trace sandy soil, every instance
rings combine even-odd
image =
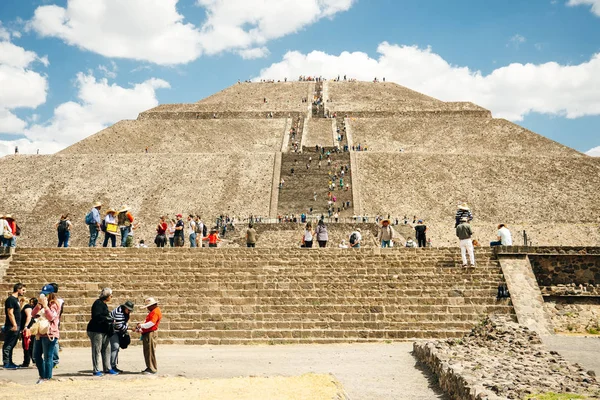
[[[15,383],[0,383],[0,388],[3,398],[19,399],[24,398],[43,398],[52,393],[51,399],[85,399],[91,397],[96,400],[139,397],[190,399],[217,400],[229,399],[244,400],[256,399],[267,400],[329,400],[346,398],[340,384],[330,375],[305,374],[297,377],[270,377],[266,378],[252,377],[225,379],[192,379],[167,377],[113,381],[109,383],[104,379],[102,381],[90,379],[86,380],[67,378],[46,382],[40,385],[26,387]]]

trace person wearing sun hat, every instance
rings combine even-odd
[[[469,207],[466,202],[462,202],[458,207],[455,217],[455,229],[461,223],[461,219],[466,217],[469,223],[473,220],[473,216]]]
[[[161,310],[158,306],[158,302],[153,296],[145,299],[144,304],[141,308],[147,308],[148,312],[144,323],[138,323],[136,327],[136,331],[141,332],[142,336],[144,359],[145,359],[146,369],[141,373],[153,375],[157,373],[156,349],[157,341],[157,332],[162,316]]]
[[[391,242],[393,238],[393,233],[394,233],[393,229],[390,225],[390,221],[389,219],[386,219],[382,220],[382,225],[378,234],[378,240],[380,243],[382,248],[390,247]]]
[[[112,233],[106,228],[110,225],[115,226],[117,221],[115,217],[116,211],[114,208],[110,208],[106,211],[106,215],[104,219],[104,232],[105,236],[103,244],[103,247],[107,247],[109,239],[111,243],[111,247],[116,247],[116,233]]]
[[[125,204],[119,211],[117,218],[117,222],[119,226],[121,234],[121,247],[127,247],[127,239],[133,226],[134,218],[130,211],[130,207]]]

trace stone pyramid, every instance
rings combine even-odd
[[[351,209],[345,215],[386,215],[424,218],[435,247],[455,245],[453,217],[458,203],[465,201],[473,208],[476,237],[484,243],[494,239],[497,223],[506,223],[517,240],[524,229],[536,245],[598,245],[600,241],[600,160],[584,155],[505,120],[493,118],[489,111],[471,103],[443,102],[393,83],[325,82],[240,83],[193,104],[165,104],[141,113],[136,120],[121,121],[53,155],[9,156],[0,159],[0,168],[5,171],[0,198],[1,212],[14,214],[23,230],[19,246],[55,246],[56,239],[55,225],[61,213],[70,213],[75,225],[71,244],[81,246],[87,244],[87,230],[83,218],[95,200],[116,208],[128,204],[141,224],[135,238],[152,242],[159,215],[200,214],[208,222],[220,214],[272,217],[282,214],[306,212],[307,201],[317,189],[327,192],[321,179],[306,173],[306,181],[285,193],[276,187],[292,162],[304,162],[318,144],[330,149],[340,145],[367,147],[367,151],[349,151],[336,160],[351,165]],[[290,129],[298,124],[301,154],[291,153]],[[346,133],[341,143],[336,140],[338,126]],[[316,108],[311,104],[315,97],[323,98],[323,105]]]

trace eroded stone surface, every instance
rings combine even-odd
[[[415,356],[435,372],[443,389],[456,399],[520,399],[529,394],[550,392],[563,393],[578,393],[592,397],[600,395],[600,386],[595,377],[580,366],[567,361],[558,353],[547,350],[536,333],[503,317],[495,316],[487,319],[464,338],[414,344]]]

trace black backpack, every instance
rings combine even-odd
[[[60,220],[59,224],[57,229],[59,234],[61,234],[61,235],[67,232],[68,225],[68,221],[66,220]]]
[[[202,235],[204,237],[206,237],[208,232],[207,229],[207,225],[205,224],[203,224],[203,228]]]
[[[349,239],[350,243],[351,244],[355,244],[358,238],[356,234],[357,233],[352,233]]]

